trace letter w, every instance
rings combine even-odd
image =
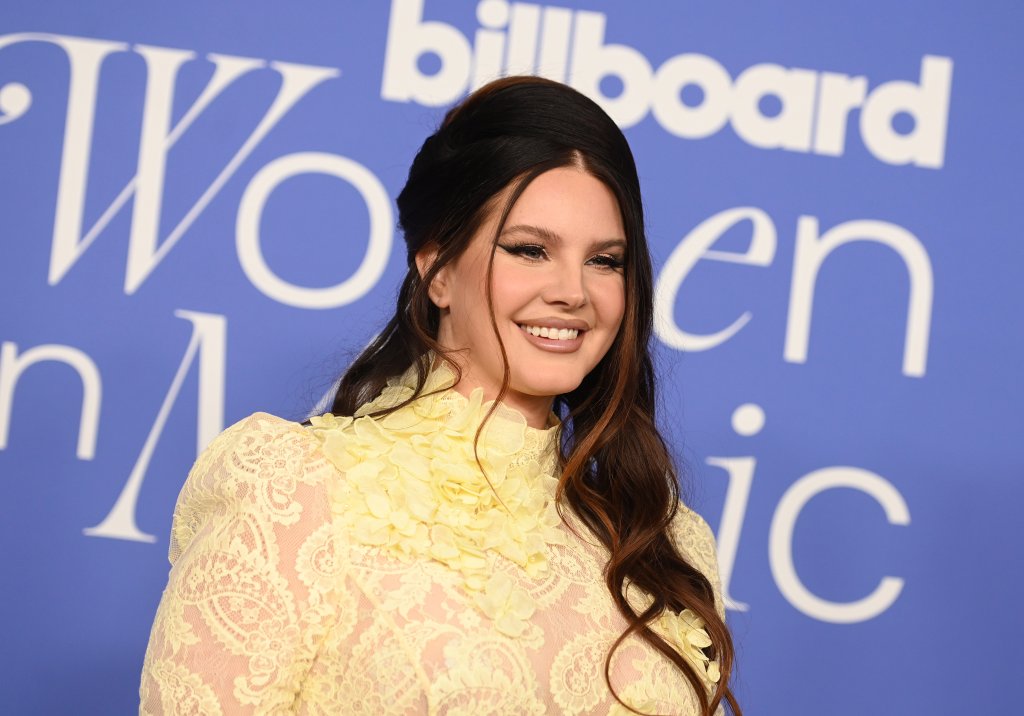
[[[42,41],[57,45],[68,55],[71,72],[48,284],[57,285],[134,194],[134,198],[124,290],[127,295],[136,291],[273,127],[315,86],[341,73],[336,69],[215,54],[206,55],[216,68],[206,86],[178,122],[171,127],[172,105],[179,69],[197,55],[192,51],[135,44],[134,49],[146,62],[147,79],[136,173],[86,234],[81,236],[100,68],[107,55],[128,49],[124,44],[45,33],[26,33],[0,36],[0,49],[19,42]],[[167,153],[195,121],[225,89],[245,74],[268,66],[281,75],[282,81],[275,98],[250,135],[161,244],[158,240]]]

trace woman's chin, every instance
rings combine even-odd
[[[538,379],[535,375],[531,380],[517,381],[511,387],[514,391],[523,395],[539,398],[551,398],[569,393],[578,388],[582,380],[567,380],[564,376],[554,377],[550,379]]]

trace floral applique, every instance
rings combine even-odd
[[[705,620],[687,608],[677,614],[667,610],[661,614],[652,626],[681,654],[707,683],[717,683],[720,677],[720,671],[718,661],[709,658],[703,650],[713,644],[705,629]]]
[[[309,419],[327,457],[345,476],[336,487],[335,510],[355,542],[384,549],[400,559],[431,558],[458,572],[479,609],[493,620],[497,629],[508,636],[519,636],[537,607],[532,597],[493,568],[492,553],[500,554],[526,571],[531,580],[548,574],[548,545],[566,543],[554,500],[558,426],[542,430],[529,427],[521,414],[501,406],[487,421],[474,450],[476,434],[492,404],[483,402],[483,390],[477,387],[468,398],[451,389],[455,377],[448,368],[430,371],[423,397],[386,415],[375,417],[369,414],[399,404],[413,395],[416,375],[412,370],[389,384],[377,399],[363,406],[354,417],[339,417],[329,414]]]

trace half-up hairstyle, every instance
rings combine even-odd
[[[419,385],[410,401],[422,394],[429,366],[421,359],[427,354],[449,355],[437,341],[440,314],[427,292],[439,269],[458,258],[491,212],[500,212],[494,244],[514,203],[533,179],[552,168],[574,166],[603,182],[616,196],[626,234],[625,311],[620,331],[606,355],[574,391],[556,397],[553,409],[563,420],[557,502],[560,512],[570,509],[609,550],[605,584],[628,625],[605,659],[605,680],[621,704],[609,677],[612,653],[631,635],[637,635],[668,658],[684,674],[701,704],[703,716],[711,716],[723,702],[738,716],[742,713],[728,685],[735,655],[729,631],[716,610],[714,591],[708,579],[682,556],[671,538],[671,524],[680,506],[676,469],[655,422],[655,377],[649,348],[653,311],[653,276],[645,232],[639,181],[632,153],[621,130],[594,101],[562,84],[536,77],[509,77],[486,84],[448,112],[438,130],[423,143],[411,166],[406,185],[398,197],[399,224],[406,240],[408,271],[400,288],[395,314],[374,341],[356,359],[342,377],[332,405],[333,414],[349,416],[380,393],[388,380],[416,365]],[[712,644],[706,651],[719,662],[721,676],[711,696],[688,661],[648,626],[666,609],[678,612],[687,607],[703,619]],[[624,596],[627,583],[651,595],[650,606],[638,614]],[[436,258],[421,277],[414,257],[428,243],[437,249]],[[510,371],[492,314],[492,322],[506,367],[498,401],[507,393]],[[447,360],[458,376],[457,362]]]

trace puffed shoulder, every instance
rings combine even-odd
[[[202,451],[188,475],[174,511],[169,556],[172,566],[153,626],[140,685],[140,714],[289,713],[335,619],[346,561],[338,556],[345,547],[335,525],[330,494],[338,473],[324,458],[316,436],[300,425],[265,413],[255,413],[226,429]]]
[[[297,497],[312,492],[324,493],[323,486],[336,475],[334,468],[324,457],[319,442],[309,429],[299,424],[267,413],[257,412],[233,424],[216,437],[201,453],[189,473],[177,501],[172,529],[169,557],[172,563],[210,517],[218,514],[259,511],[276,524],[287,526],[298,520],[303,508]]]
[[[714,591],[716,609],[724,620],[724,603],[722,598],[715,537],[710,527],[701,515],[680,502],[672,524],[672,533],[677,548],[690,564],[700,570],[709,581]]]

